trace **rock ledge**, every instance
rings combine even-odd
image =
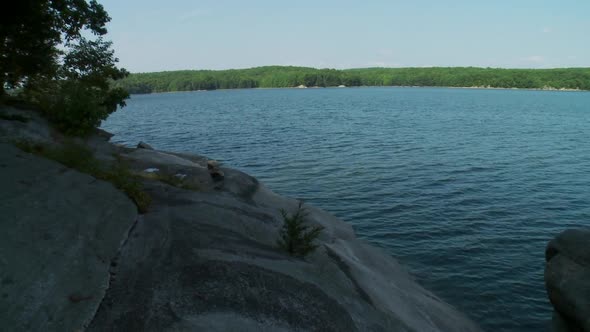
[[[282,220],[280,209],[294,212],[299,201],[275,194],[254,178],[237,170],[221,166],[201,156],[153,150],[148,148],[133,149],[108,143],[109,135],[102,133],[83,141],[99,159],[109,163],[116,154],[138,174],[144,174],[143,184],[153,200],[147,214],[137,216],[135,207],[129,199],[111,185],[48,160],[21,151],[8,143],[17,138],[59,144],[54,133],[43,120],[33,115],[27,124],[0,121],[0,217],[0,326],[11,331],[41,330],[46,331],[307,331],[479,331],[478,327],[465,316],[416,283],[401,265],[388,254],[357,239],[350,225],[319,209],[305,204],[309,222],[324,226],[317,251],[305,259],[294,258],[278,249],[276,243]]]

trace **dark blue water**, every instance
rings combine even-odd
[[[489,331],[547,331],[552,310],[545,294],[543,278],[545,244],[557,233],[567,228],[590,223],[590,93],[533,91],[426,88],[358,88],[354,89],[308,89],[242,90],[144,95],[133,96],[125,109],[113,114],[103,127],[116,134],[113,141],[134,144],[141,139],[161,149],[192,152],[209,156],[258,177],[276,192],[306,200],[329,211],[352,224],[360,237],[387,250],[409,268],[421,283],[467,314]]]

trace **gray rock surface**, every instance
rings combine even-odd
[[[29,120],[26,122],[15,121],[0,119],[0,142],[4,142],[21,140],[39,142],[49,144],[53,144],[58,135],[56,131],[51,128],[46,120],[41,117],[40,115],[33,111],[17,109],[12,107],[0,106],[0,112],[10,115],[18,115],[23,116]]]
[[[126,161],[128,165],[140,175],[144,177],[154,179],[176,177],[181,180],[184,186],[205,191],[213,190],[217,186],[211,177],[207,168],[206,159],[195,156],[189,159],[181,154],[176,154],[153,150],[143,149],[137,149],[121,154],[121,158]],[[146,170],[152,170],[157,168],[157,171],[150,174],[146,174]]]
[[[111,262],[136,219],[136,207],[129,199],[110,184],[66,168],[60,164],[25,153],[8,144],[0,144],[0,331],[80,331],[93,317],[109,285],[109,270]]]
[[[554,331],[590,331],[590,228],[583,228],[566,230],[560,234],[548,244],[546,251],[546,257],[545,280],[548,296],[553,305],[556,312],[554,316]]]
[[[183,190],[154,181],[145,183],[153,199],[151,207],[134,229],[119,258],[113,272],[116,276],[89,330],[202,331],[478,331],[478,327],[460,313],[417,284],[391,256],[356,239],[350,226],[325,212],[307,205],[309,221],[326,227],[320,239],[321,247],[305,260],[293,258],[277,248],[276,243],[282,220],[279,209],[294,211],[299,202],[272,193],[255,179],[239,171],[224,167],[226,176],[220,185],[209,191],[193,191]],[[185,164],[158,151],[158,158],[146,154],[144,160],[134,151],[132,163],[162,167],[167,161],[179,166]]]
[[[50,126],[47,120],[42,117],[36,112],[28,110],[17,109],[12,107],[0,106],[0,112],[8,114],[14,114],[23,116],[29,120],[24,122],[0,119],[0,142],[10,143],[19,142],[24,142],[35,143],[55,147],[62,146],[64,143],[69,142],[86,145],[95,155],[97,159],[109,161],[114,161],[113,155],[130,150],[115,145],[108,142],[113,135],[101,129],[97,129],[95,134],[84,138],[78,138],[66,137]]]
[[[351,226],[322,210],[306,205],[309,223],[324,225],[316,251],[305,259],[294,258],[279,249],[276,242],[283,221],[279,210],[296,211],[298,201],[275,194],[251,176],[230,168],[215,166],[224,176],[213,181],[205,157],[146,149],[130,149],[108,143],[109,134],[100,132],[80,142],[88,145],[98,159],[108,163],[117,155],[136,173],[145,176],[144,186],[154,200],[148,212],[138,218],[131,200],[107,183],[68,169],[56,163],[21,152],[7,143],[0,145],[0,327],[13,331],[76,331],[86,328],[91,331],[480,331],[476,324],[417,284],[390,255],[357,239]],[[9,142],[23,136],[52,144],[60,144],[61,137],[38,117],[26,124],[0,123],[0,142]],[[178,175],[183,179],[180,187],[175,179]]]
[[[199,163],[176,155],[155,150],[145,149],[136,149],[124,155],[124,157],[129,159],[138,161],[148,165],[173,166],[182,166],[187,167],[202,168],[206,170],[206,166]]]

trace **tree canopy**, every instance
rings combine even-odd
[[[110,19],[103,7],[94,0],[89,3],[82,0],[53,0],[49,1],[29,0],[19,0],[4,8],[2,12],[2,23],[0,27],[0,71],[2,75],[2,86],[15,87],[22,83],[24,79],[38,75],[53,75],[57,70],[57,61],[61,51],[57,48],[63,41],[71,43],[80,38],[80,33],[84,28],[96,35],[103,35],[107,32],[105,25]]]
[[[538,69],[512,69],[461,67],[401,68],[368,68],[340,70],[285,66],[268,66],[247,69],[229,70],[191,70],[132,74],[119,83],[131,93],[141,93],[242,88],[296,87],[300,85],[325,87],[342,85],[349,86],[436,86],[459,87],[542,88],[590,90],[590,68]]]
[[[5,95],[6,89],[19,91],[21,95],[39,106],[49,118],[56,121],[65,131],[73,133],[84,133],[96,126],[119,106],[123,106],[128,94],[123,88],[113,88],[112,81],[123,78],[128,74],[126,70],[115,67],[118,60],[111,48],[111,43],[101,38],[107,33],[106,24],[110,19],[104,8],[94,0],[21,0],[6,7],[1,14],[2,22],[0,29],[0,98]],[[90,39],[83,37],[83,31],[85,35],[91,35]]]

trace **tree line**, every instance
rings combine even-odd
[[[590,68],[536,69],[510,69],[467,67],[392,68],[366,68],[342,70],[287,66],[267,66],[245,69],[215,70],[189,70],[131,74],[126,78],[118,82],[119,86],[125,88],[131,93],[142,93],[247,88],[275,88],[296,87],[302,85],[309,87],[352,86],[417,86],[474,87],[550,89],[569,89],[590,90]]]

